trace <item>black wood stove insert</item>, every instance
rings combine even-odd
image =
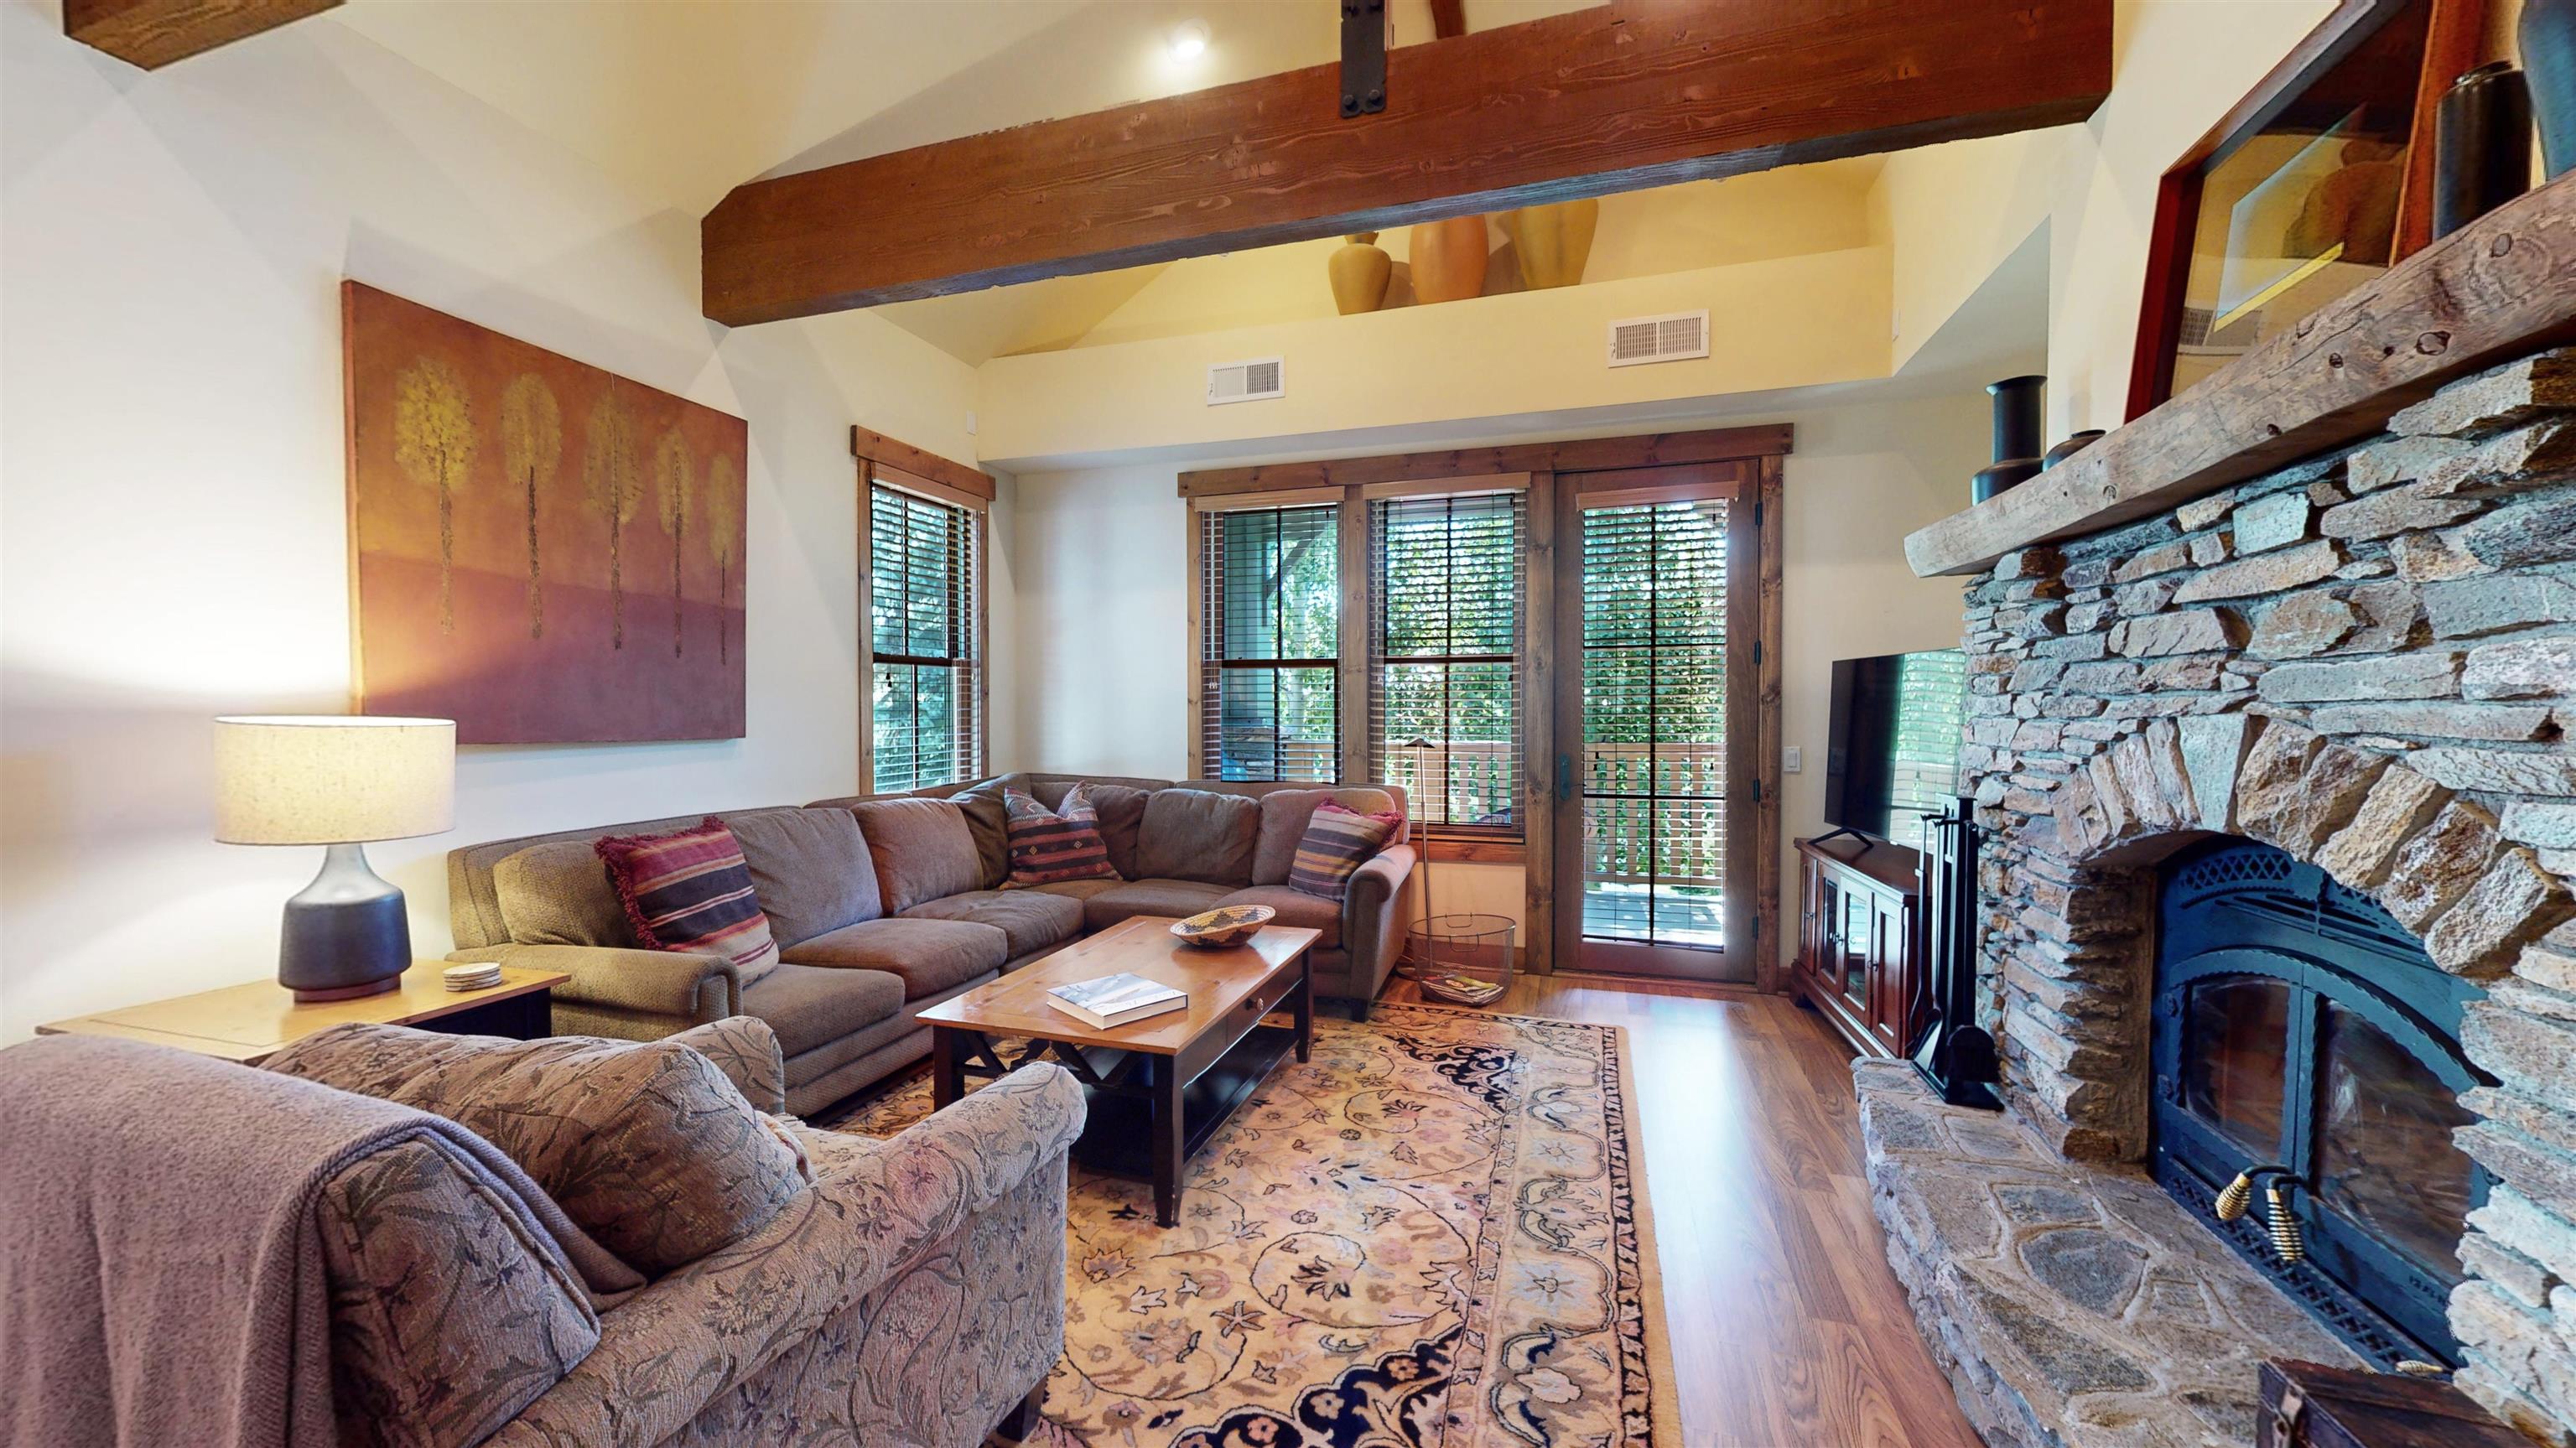
[[[2359,1352],[2387,1368],[2409,1358],[2457,1367],[2459,1349],[2447,1325],[2446,1299],[2463,1274],[2454,1255],[2467,1213],[2486,1198],[2486,1174],[2452,1143],[2451,1130],[2474,1119],[2457,1098],[2483,1081],[2457,1044],[2464,1005],[2483,992],[2437,967],[2408,932],[2372,900],[2270,845],[2224,837],[2189,848],[2161,869],[2153,1027],[2153,1174],[2168,1191]],[[2305,1260],[2282,1262],[2258,1191],[2252,1212],[2223,1221],[2212,1203],[2238,1173],[2270,1162],[2286,1166],[2287,1200],[2304,1236]]]

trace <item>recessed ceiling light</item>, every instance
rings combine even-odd
[[[1207,50],[1210,39],[1210,29],[1204,21],[1192,20],[1175,27],[1168,40],[1169,52],[1174,59],[1186,61],[1197,58]]]

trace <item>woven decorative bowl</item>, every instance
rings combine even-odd
[[[1210,948],[1232,947],[1245,942],[1276,915],[1275,908],[1263,905],[1238,905],[1214,909],[1174,922],[1170,932],[1187,944]]]

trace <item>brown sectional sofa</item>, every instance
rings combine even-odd
[[[1355,875],[1342,902],[1289,889],[1288,871],[1312,810],[1326,797],[1365,810],[1406,809],[1400,788],[1017,774],[915,794],[828,799],[811,804],[716,812],[736,832],[781,950],[781,964],[747,981],[724,959],[639,949],[592,845],[600,837],[684,828],[696,815],[485,842],[449,853],[450,905],[458,958],[565,970],[573,979],[553,992],[556,1031],[647,1040],[738,1013],[769,1021],[785,1051],[788,1110],[809,1115],[921,1059],[929,1047],[919,1011],[1135,914],[1184,916],[1225,903],[1270,904],[1281,922],[1323,932],[1311,958],[1317,995],[1344,999],[1362,1016],[1394,966],[1405,928],[1402,892],[1416,853],[1401,837]],[[1086,778],[1094,786],[1111,861],[1123,877],[1008,890],[1000,792],[1018,788],[1052,807]]]

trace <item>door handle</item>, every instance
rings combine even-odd
[[[1560,801],[1571,800],[1574,792],[1574,770],[1570,753],[1560,753],[1556,760],[1556,779],[1555,788],[1556,798]]]

